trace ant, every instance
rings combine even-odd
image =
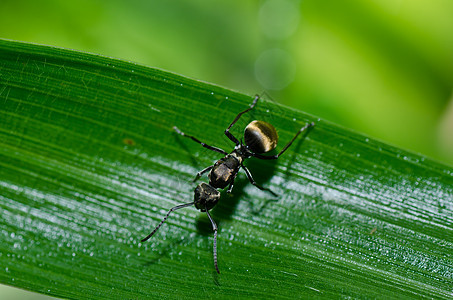
[[[243,165],[244,160],[253,157],[266,160],[275,160],[284,153],[301,133],[315,125],[315,123],[308,123],[299,130],[296,134],[278,154],[270,156],[262,155],[276,148],[278,140],[277,132],[273,125],[263,121],[254,120],[246,126],[244,134],[244,142],[239,140],[230,133],[230,129],[238,121],[241,116],[254,108],[260,97],[256,95],[250,107],[239,113],[224,132],[227,137],[235,144],[233,151],[229,153],[220,148],[208,145],[202,142],[193,136],[187,135],[176,127],[172,128],[180,135],[191,139],[197,143],[208,149],[226,155],[214,164],[198,172],[194,181],[198,180],[204,173],[208,172],[209,184],[203,182],[197,185],[194,191],[194,201],[189,203],[178,205],[170,209],[167,214],[153,231],[140,242],[144,242],[151,238],[167,219],[172,212],[179,209],[193,205],[199,210],[206,213],[211,223],[214,232],[213,253],[215,270],[220,274],[217,261],[217,226],[209,212],[218,202],[220,198],[220,193],[217,189],[223,189],[228,186],[227,193],[231,193],[236,176],[241,168],[245,171],[247,177],[251,184],[262,190],[267,191],[276,197],[278,195],[271,190],[263,187],[256,183],[247,167]]]

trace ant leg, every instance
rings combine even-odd
[[[251,155],[256,158],[269,160],[276,159],[280,156],[291,146],[294,141],[299,135],[301,133],[315,126],[315,124],[313,121],[312,123],[308,123],[303,127],[299,130],[289,143],[276,155],[271,156],[267,156],[255,153],[252,153]]]
[[[271,190],[267,188],[265,188],[257,184],[253,178],[248,168],[241,164],[241,166],[244,170],[245,171],[248,178],[251,184],[255,186],[256,187],[261,190],[270,192],[273,196],[278,197],[278,195],[274,192]]]
[[[233,188],[235,177],[236,179],[237,172],[236,174],[233,178],[231,182],[227,191],[227,193],[231,193]]]
[[[220,274],[217,261],[217,233],[218,229],[216,224],[212,218],[206,206],[206,211],[207,215],[211,222],[213,230],[214,230],[214,236],[213,251],[214,263],[216,271]]]
[[[280,152],[277,156],[278,157],[284,153],[292,144],[296,138],[297,138],[299,134],[315,126],[315,123],[313,122],[307,124],[299,130],[295,136],[293,138]]]
[[[252,109],[253,109],[257,102],[260,97],[259,95],[255,95],[255,97],[253,101],[251,106],[247,109],[241,112],[237,115],[233,121],[224,132],[227,137],[237,145],[241,144],[240,143],[238,139],[232,135],[229,131],[231,128],[239,119],[244,113],[246,113]]]
[[[198,143],[204,147],[210,150],[227,155],[228,153],[222,149],[220,148],[208,145],[202,142],[193,136],[187,135],[178,128],[175,125],[173,128],[176,132],[182,136],[189,138]]]
[[[176,206],[170,209],[166,216],[163,219],[159,224],[148,236],[141,240],[141,242],[145,242],[146,241],[154,235],[156,231],[160,228],[167,219],[171,213],[172,212],[179,209],[193,205],[194,205],[194,202],[190,202],[192,203],[188,203]]]
[[[197,173],[196,177],[194,178],[193,182],[197,181],[203,174],[211,170],[214,166],[213,164],[212,166],[210,166],[204,169]]]

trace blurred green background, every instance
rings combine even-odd
[[[453,161],[453,96],[453,0],[304,0],[223,1],[141,0],[88,0],[70,1],[58,0],[24,1],[0,0],[0,37],[17,40],[58,46],[107,55],[164,69],[190,77],[214,83],[252,95],[266,90],[275,101],[310,113],[401,147],[422,153],[451,165]]]
[[[83,0],[75,1],[53,0],[30,1],[0,0],[0,38],[52,45],[86,51],[133,61],[220,85],[252,95],[266,91],[277,101],[407,149],[422,153],[453,165],[453,0],[304,0],[223,1],[179,0]]]

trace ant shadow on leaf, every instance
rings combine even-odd
[[[157,252],[151,252],[154,254],[154,258],[147,259],[149,260],[143,264],[144,267],[148,267],[158,262],[159,260],[168,255],[168,253],[185,242],[187,241],[185,239],[171,240],[167,239],[164,243],[165,243],[165,246],[159,246],[160,250]]]

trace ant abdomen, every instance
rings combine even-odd
[[[273,125],[266,122],[262,121],[255,120],[248,124],[244,132],[244,142],[252,152],[257,153],[265,153],[270,151],[276,148],[278,141],[278,135],[276,130]]]

